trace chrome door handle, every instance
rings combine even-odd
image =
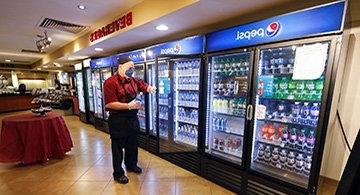
[[[250,103],[247,107],[246,114],[246,119],[248,120],[252,120],[253,111],[253,107]]]

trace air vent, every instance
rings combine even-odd
[[[49,18],[45,18],[39,23],[39,27],[41,27],[49,29],[54,29],[71,33],[76,34],[80,33],[81,32],[87,28],[86,26],[70,23],[53,19]]]
[[[41,54],[46,54],[46,52],[41,52],[37,50],[36,50],[22,49],[21,52],[28,53]]]

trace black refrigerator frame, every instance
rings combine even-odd
[[[242,163],[239,165],[221,158],[214,156],[210,154],[205,151],[206,144],[206,140],[207,136],[205,135],[203,141],[204,148],[202,152],[203,153],[202,164],[202,175],[206,178],[227,188],[238,193],[239,193],[245,188],[246,180],[247,173],[245,172],[247,160],[247,156],[248,140],[245,139],[249,137],[249,131],[248,127],[250,122],[246,119],[247,113],[246,111],[245,116],[245,120],[243,142]],[[210,83],[208,83],[210,74],[209,69],[211,65],[210,58],[216,56],[240,54],[246,52],[250,53],[249,68],[249,72],[247,81],[248,83],[248,93],[247,102],[250,103],[252,99],[252,95],[251,91],[252,89],[253,67],[255,52],[255,47],[247,47],[245,48],[240,48],[227,50],[216,52],[212,52],[206,53],[206,61],[205,66],[203,88],[207,90],[203,92],[205,96],[203,104],[209,109],[210,109],[208,105],[212,103],[208,101],[209,90],[211,90],[209,87]],[[207,122],[207,114],[205,110],[205,114],[203,116],[202,120]],[[204,128],[205,134],[207,134],[205,126]]]
[[[159,120],[159,102],[157,105],[157,110],[156,114],[157,116],[156,120],[157,142],[157,152],[159,156],[179,166],[196,174],[201,175],[201,159],[202,157],[201,152],[204,148],[203,141],[201,141],[205,139],[205,133],[204,129],[205,123],[202,119],[205,110],[203,102],[204,95],[204,91],[202,83],[204,83],[204,65],[205,59],[203,53],[199,54],[180,55],[166,54],[162,54],[156,57],[155,61],[156,73],[156,86],[159,90],[159,82],[158,67],[159,69],[158,63],[162,61],[170,60],[183,59],[200,59],[199,76],[199,90],[198,119],[198,129],[197,150],[188,152],[185,151],[163,152],[160,151],[160,139]],[[156,100],[160,99],[159,98],[159,93],[156,93]],[[170,119],[173,114],[169,113]]]
[[[312,163],[308,186],[306,189],[294,184],[289,183],[275,177],[255,171],[250,168],[251,160],[253,135],[252,132],[249,136],[247,164],[246,170],[249,174],[249,177],[247,181],[246,191],[257,192],[262,189],[261,185],[272,186],[272,188],[286,193],[297,194],[297,193],[304,194],[316,194],[317,184],[319,178],[324,146],[325,144],[326,133],[328,125],[330,112],[334,89],[335,79],[337,71],[338,65],[335,61],[340,51],[341,36],[333,35],[329,35],[325,36],[312,38],[306,38],[289,41],[283,41],[278,43],[268,44],[256,47],[255,62],[254,60],[253,82],[252,107],[256,105],[255,99],[257,91],[256,84],[257,74],[259,66],[260,49],[265,49],[302,44],[306,44],[322,42],[329,42],[328,62],[326,68],[324,86],[321,101],[320,115],[316,132],[316,140],[314,150],[312,157]],[[255,113],[253,112],[252,120],[249,127],[249,131],[253,130]]]
[[[84,96],[84,100],[85,112],[82,112],[79,108],[80,116],[79,115],[80,121],[81,121],[88,124],[89,123],[91,123],[90,120],[89,100],[88,87],[88,81],[86,69],[87,70],[90,68],[84,68],[83,66],[82,70],[79,71],[77,71],[82,73],[83,86]],[[78,95],[79,97],[79,94]]]
[[[95,124],[95,112],[94,114],[95,107],[94,98],[93,90],[90,90],[88,86],[91,85],[93,89],[94,86],[92,86],[92,69],[89,67],[87,67],[82,69],[85,71],[83,72],[87,75],[83,78],[85,78],[86,84],[86,92],[87,92],[85,96],[86,97],[86,101],[88,106],[87,112],[88,122],[90,124]],[[93,97],[92,102],[94,106],[94,110],[92,112],[90,109],[90,101],[89,95],[90,93],[93,94]],[[90,76],[89,78],[87,74],[88,70],[90,72]]]

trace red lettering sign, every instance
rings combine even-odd
[[[133,23],[132,11],[122,16],[116,20],[98,29],[92,33],[90,35],[90,42],[96,41],[97,40],[108,35],[132,25]]]

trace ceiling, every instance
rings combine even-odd
[[[116,16],[126,11],[144,0],[107,0],[105,1],[93,0],[33,0],[29,1],[19,0],[0,0],[0,63],[5,63],[5,58],[13,61],[9,63],[26,64],[31,64],[42,58],[42,54],[21,53],[21,49],[25,49],[36,50],[35,40],[37,34],[42,34],[45,29],[37,27],[42,18],[45,17],[81,25],[88,26],[87,30],[78,34],[74,34],[57,30],[47,30],[49,35],[52,39],[52,43],[50,47],[46,49],[46,52],[52,52],[58,49],[62,46],[91,30],[100,24],[110,20]],[[85,4],[86,10],[81,10],[76,7],[80,4]]]

